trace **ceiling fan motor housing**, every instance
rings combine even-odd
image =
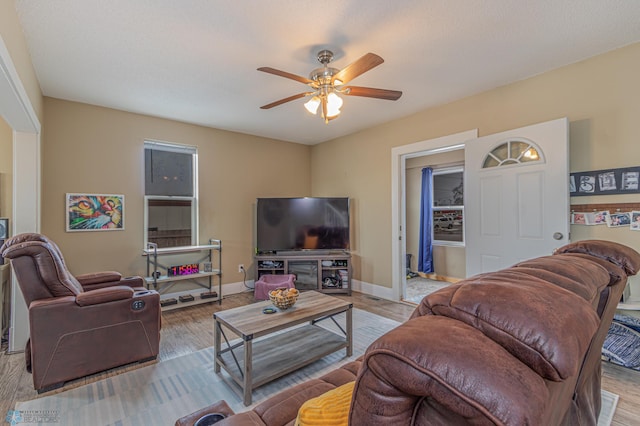
[[[326,67],[314,69],[309,75],[309,79],[317,82],[321,85],[330,84],[332,77],[340,71],[339,69],[324,66]]]
[[[337,74],[340,70],[327,66],[333,59],[333,53],[329,50],[322,50],[317,54],[317,59],[323,66],[323,67],[315,69],[309,74],[309,79],[314,81],[322,85],[326,85],[331,84],[331,80],[333,75]]]

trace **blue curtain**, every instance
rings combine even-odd
[[[425,273],[434,273],[433,262],[432,229],[433,216],[432,211],[432,200],[433,196],[432,181],[432,169],[428,167],[422,169],[422,183],[421,200],[420,223],[419,253],[418,260],[418,271]]]

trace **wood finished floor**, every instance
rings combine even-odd
[[[213,325],[212,314],[217,311],[244,305],[253,302],[253,294],[248,292],[225,297],[220,307],[217,303],[199,305],[165,312],[162,316],[162,334],[160,347],[159,362],[190,353],[213,345]],[[603,388],[621,396],[611,425],[620,426],[640,425],[640,372],[635,371],[603,362]],[[9,409],[13,409],[16,402],[30,400],[39,396],[33,389],[31,375],[24,369],[24,357],[22,353],[8,355],[3,351],[0,355],[0,417],[4,416]],[[338,295],[336,296],[352,302],[355,308],[365,310],[401,322],[407,320],[415,307],[409,304],[391,302],[353,291],[352,296]],[[68,383],[62,388],[42,395],[48,395],[73,388],[140,367],[141,363],[130,366],[114,369]]]

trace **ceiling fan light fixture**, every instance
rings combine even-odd
[[[319,108],[321,117],[325,123],[340,116],[343,99],[337,95],[368,97],[395,101],[402,95],[401,91],[372,88],[368,87],[350,86],[346,87],[352,80],[384,62],[382,58],[373,53],[368,53],[353,62],[346,67],[339,70],[328,66],[333,59],[333,53],[326,49],[319,52],[317,58],[323,66],[315,69],[309,74],[309,78],[268,67],[261,67],[257,70],[296,81],[311,87],[312,91],[299,93],[262,106],[261,109],[269,109],[294,100],[311,96],[311,99],[304,103],[305,108],[313,115],[318,115]]]
[[[343,100],[335,92],[331,92],[327,97],[327,117],[330,118],[334,117],[340,114],[340,109],[343,104]]]
[[[317,114],[317,111],[321,102],[321,99],[317,96],[313,96],[311,99],[304,104],[305,108],[312,114]]]

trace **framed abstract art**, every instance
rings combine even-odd
[[[101,231],[124,230],[124,195],[67,193],[66,196],[66,232],[85,231]]]

